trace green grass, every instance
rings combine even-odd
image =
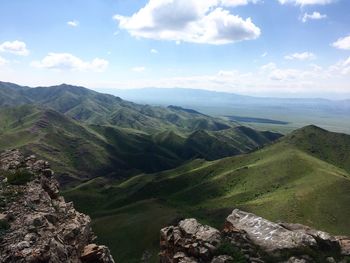
[[[93,228],[98,237],[98,242],[105,244],[112,250],[115,257],[118,262],[124,262],[133,263],[140,262],[142,255],[146,250],[152,254],[152,262],[158,262],[159,232],[160,228],[171,224],[173,220],[177,218],[178,214],[176,210],[167,206],[156,200],[145,200],[112,212],[109,214],[93,220]]]
[[[33,176],[33,174],[27,170],[23,169],[22,169],[11,172],[7,172],[5,175],[9,184],[16,185],[23,185],[27,183],[32,180]]]

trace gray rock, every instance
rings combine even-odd
[[[161,245],[160,259],[162,263],[195,262],[210,262],[214,255],[215,251],[221,242],[221,234],[217,229],[201,224],[195,219],[186,219],[179,222],[178,226],[172,226],[161,229],[160,233]]]
[[[0,263],[9,263],[16,262],[20,263],[33,262],[42,262],[59,263],[64,262],[71,263],[91,262],[104,263],[113,263],[114,261],[107,247],[94,244],[90,245],[94,239],[94,235],[91,229],[91,221],[88,216],[76,211],[72,203],[66,203],[63,197],[59,195],[58,183],[53,176],[53,172],[49,169],[49,165],[46,161],[36,160],[35,156],[31,156],[26,159],[17,149],[0,154],[0,169],[14,171],[17,169],[26,169],[34,175],[33,180],[24,185],[0,185],[0,191],[12,192],[16,197],[6,204],[5,211],[0,214],[0,218],[6,218],[10,224],[10,229],[1,236],[0,243]],[[94,261],[82,261],[82,252],[86,253],[84,259],[91,257]]]
[[[214,257],[212,261],[210,262],[213,263],[234,263],[234,261],[232,257],[231,256],[223,255],[219,255],[221,256]]]
[[[114,263],[114,261],[110,253],[109,249],[105,246],[99,246],[95,244],[90,244],[85,247],[81,256],[81,261],[84,263]]]
[[[297,232],[289,230],[285,228],[278,224],[269,221],[263,218],[250,213],[249,213],[236,209],[226,218],[226,225],[230,225],[236,229],[245,231],[250,239],[257,245],[268,253],[275,253],[279,251],[288,250],[303,249],[307,247],[316,247],[317,243],[315,239],[311,236],[302,232]]]

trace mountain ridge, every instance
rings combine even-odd
[[[197,143],[190,139],[196,134],[196,131],[183,134],[175,130],[169,130],[168,136],[164,129],[159,132],[149,133],[145,131],[113,126],[107,126],[80,122],[52,109],[33,105],[25,105],[17,107],[7,107],[0,109],[0,150],[18,148],[26,152],[35,154],[50,161],[57,173],[61,173],[60,182],[64,184],[77,183],[103,175],[111,179],[123,178],[139,172],[145,172],[150,173],[175,167],[193,158],[217,159],[223,157],[250,151],[275,140],[282,135],[271,133],[255,132],[251,134],[239,132],[238,127],[219,131],[202,131],[202,136],[197,138]],[[242,143],[230,140],[230,136],[248,142]],[[184,139],[175,144],[171,140],[176,137]],[[205,143],[208,139],[212,142],[211,146]],[[264,140],[255,140],[256,136]],[[223,147],[227,150],[222,151]]]

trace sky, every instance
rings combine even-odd
[[[0,0],[0,80],[31,86],[44,86],[65,83],[96,89],[125,89],[149,87],[171,88],[175,87],[205,89],[261,96],[296,97],[350,98],[350,0],[49,0]]]

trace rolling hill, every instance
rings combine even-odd
[[[182,132],[189,132],[200,129],[211,130],[221,130],[236,126],[236,124],[208,116],[195,111],[173,106],[165,107],[157,107],[146,105],[142,105],[122,100],[121,98],[106,94],[99,93],[85,88],[63,84],[58,86],[30,88],[10,83],[0,82],[0,107],[13,106],[17,106],[29,104],[52,109],[76,120],[82,121],[89,124],[106,125],[111,125],[126,128],[130,128],[152,132],[161,131],[165,129],[169,129],[178,130]]]
[[[34,153],[42,158],[49,160],[58,173],[58,178],[63,185],[76,184],[95,177],[103,176],[112,179],[120,179],[143,172],[150,173],[173,168],[180,165],[189,160],[196,158],[203,158],[210,160],[247,152],[251,151],[280,137],[279,133],[259,132],[249,129],[242,133],[242,126],[218,131],[199,130],[187,133],[181,133],[171,130],[166,130],[149,134],[144,131],[116,126],[91,124],[73,119],[54,110],[30,104],[16,107],[5,107],[0,110],[0,150],[19,148],[25,152]]]
[[[118,255],[121,262],[131,258],[137,262],[145,250],[152,252],[155,260],[158,246],[158,235],[149,233],[157,233],[158,229],[182,217],[195,217],[218,228],[226,215],[234,208],[238,208],[255,213],[271,220],[303,223],[336,234],[349,234],[350,179],[348,154],[350,145],[350,136],[326,131],[314,126],[308,126],[278,140],[273,144],[251,153],[212,161],[194,160],[172,170],[151,174],[140,174],[124,181],[107,186],[102,178],[98,178],[68,191],[65,195],[69,200],[73,200],[78,208],[88,213],[94,218],[94,228],[103,242],[107,243],[114,253]],[[182,141],[176,136],[174,141]],[[91,206],[92,200],[95,205]]]

